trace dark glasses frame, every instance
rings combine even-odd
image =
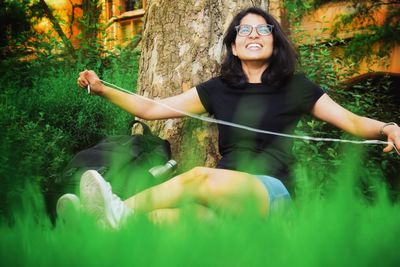
[[[246,24],[241,24],[243,25],[239,25],[235,26],[235,28],[237,32],[238,35],[244,37],[249,36],[253,31],[255,27],[257,32],[257,33],[262,36],[267,36],[271,34],[274,27],[274,25],[268,24],[262,24],[255,26],[250,25]],[[252,29],[247,33],[249,34],[242,34],[240,30],[245,27]],[[260,29],[260,28],[265,27],[269,30],[268,31],[267,33],[263,33]]]

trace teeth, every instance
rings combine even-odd
[[[246,47],[249,48],[261,48],[261,45],[259,44],[250,44]]]

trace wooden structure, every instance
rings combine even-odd
[[[340,16],[348,14],[355,10],[350,1],[348,2],[333,2],[325,4],[313,11],[303,17],[300,24],[300,32],[294,34],[294,39],[301,40],[301,44],[308,44],[325,42],[329,42],[332,38],[332,34],[335,24],[340,20]],[[362,60],[358,65],[358,72],[345,82],[354,82],[365,77],[383,74],[387,74],[395,76],[400,76],[400,45],[397,44],[389,50],[388,56],[382,59],[370,61]],[[337,37],[344,39],[350,39],[356,34],[362,33],[366,31],[364,27],[374,24],[382,25],[387,16],[388,10],[388,5],[381,5],[383,6],[371,15],[373,16],[362,21],[355,20],[337,33]],[[332,49],[332,57],[340,56],[342,52],[340,48]],[[377,51],[379,43],[373,46],[373,49]],[[306,37],[304,38],[299,38],[298,34]],[[338,68],[342,68],[340,65]]]
[[[105,44],[107,48],[111,50],[117,45],[121,45],[123,46],[131,41],[134,37],[136,35],[141,33],[143,25],[143,18],[145,13],[146,5],[146,0],[103,0],[103,17],[106,22],[106,31],[107,39]]]

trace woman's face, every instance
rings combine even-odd
[[[272,33],[268,35],[259,35],[255,27],[267,23],[263,17],[255,14],[249,13],[240,21],[240,25],[251,25],[253,28],[251,32],[248,36],[241,36],[237,34],[235,42],[232,46],[232,50],[233,54],[239,58],[242,62],[251,61],[255,61],[262,62],[267,64],[267,60],[271,57],[273,49],[273,37]]]

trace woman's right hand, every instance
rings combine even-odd
[[[87,88],[89,84],[90,86],[90,93],[98,95],[102,95],[105,91],[105,87],[95,72],[91,70],[86,70],[82,72],[81,71],[77,80],[77,84],[82,88],[88,89]]]

